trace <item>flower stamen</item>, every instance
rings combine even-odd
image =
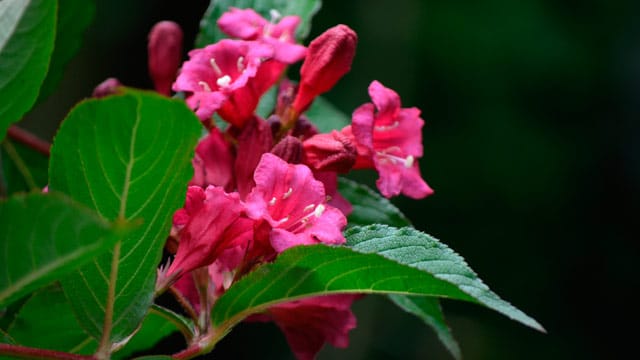
[[[223,73],[219,66],[217,64],[214,58],[210,58],[210,60],[209,61],[211,66],[215,72],[219,77],[223,75]]]

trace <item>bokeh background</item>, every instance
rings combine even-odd
[[[425,179],[437,192],[423,201],[393,200],[419,228],[437,237],[462,255],[494,291],[541,322],[549,332],[543,335],[475,305],[444,301],[445,313],[467,359],[613,359],[636,353],[637,297],[633,294],[640,289],[638,218],[640,204],[640,2],[597,0],[377,0],[355,1],[327,0],[314,21],[312,36],[335,24],[344,23],[356,30],[360,38],[352,71],[326,96],[347,113],[368,100],[367,86],[375,78],[400,93],[404,106],[419,106],[426,122],[424,132],[425,156],[420,162]],[[129,86],[151,88],[146,71],[146,33],[155,22],[166,19],[177,21],[185,28],[187,46],[191,45],[208,1],[136,0],[96,0],[96,17],[79,55],[69,66],[59,92],[30,114],[22,125],[49,139],[74,103],[90,95],[94,85],[113,75]],[[369,297],[355,305],[360,327],[351,333],[352,345],[347,350],[324,349],[320,359],[451,359],[430,329],[381,298]],[[218,345],[211,359],[292,358],[282,334],[271,324],[243,324]],[[371,172],[360,178],[373,184]],[[171,340],[161,345],[170,349],[177,340]]]

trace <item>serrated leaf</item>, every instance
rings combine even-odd
[[[150,92],[128,90],[122,95],[85,101],[72,110],[60,128],[51,151],[49,188],[65,192],[95,210],[106,219],[140,219],[143,225],[126,237],[111,251],[62,281],[63,288],[71,302],[82,326],[95,338],[101,338],[107,308],[113,307],[111,341],[115,343],[125,338],[135,330],[145,316],[152,301],[157,267],[164,242],[169,232],[173,212],[183,206],[187,184],[193,173],[191,162],[195,145],[200,135],[201,124],[182,101],[169,99]]]
[[[332,130],[339,130],[351,123],[351,118],[323,97],[317,97],[305,114],[308,119],[317,126],[318,130],[323,133],[329,132]]]
[[[0,171],[4,180],[7,194],[11,194],[17,192],[27,192],[34,188],[42,188],[47,185],[48,177],[48,158],[41,153],[20,143],[5,139],[0,148],[0,161],[2,168]]]
[[[541,326],[533,319],[501,299],[489,290],[458,255],[434,239],[411,228],[396,229],[386,226],[377,225],[368,227],[355,227],[346,232],[347,239],[353,248],[318,245],[294,247],[280,254],[274,263],[262,266],[232,286],[215,304],[212,314],[213,323],[225,331],[252,313],[260,312],[273,305],[306,297],[338,293],[392,294],[444,297],[482,304],[526,325],[542,331]]]
[[[54,42],[54,47],[48,71],[41,88],[38,98],[38,102],[42,101],[47,97],[55,90],[63,76],[66,67],[68,63],[75,55],[81,47],[84,33],[87,28],[91,23],[95,12],[95,3],[91,0],[58,0],[58,16],[56,36]]]
[[[449,282],[465,293],[472,297],[474,301],[502,314],[516,321],[540,331],[544,331],[543,327],[535,320],[502,299],[487,286],[467,264],[463,258],[448,247],[433,237],[410,227],[396,228],[375,224],[370,226],[350,228],[346,231],[347,245],[358,252],[380,254],[386,258],[412,267],[433,275],[438,279]]]
[[[405,311],[418,317],[434,330],[440,340],[455,359],[461,359],[462,355],[458,344],[451,332],[444,318],[439,301],[439,299],[431,297],[419,297],[415,296],[411,297],[397,294],[392,294],[388,296],[393,303]]]
[[[338,187],[340,194],[346,198],[353,206],[353,211],[348,217],[348,226],[364,226],[377,223],[398,227],[411,226],[410,222],[400,210],[396,207],[387,199],[383,197],[378,193],[366,186],[345,178],[338,177]]]
[[[1,0],[0,5],[0,100],[0,141],[4,138],[7,130],[11,123],[18,121],[33,105],[38,95],[40,86],[46,75],[53,47],[56,29],[56,18],[57,0]]]
[[[303,40],[308,36],[311,26],[311,19],[321,8],[321,0],[300,0],[296,1],[284,0],[211,0],[210,4],[203,17],[200,24],[200,32],[197,37],[196,42],[196,47],[203,47],[216,42],[227,37],[227,36],[220,31],[217,25],[218,18],[231,7],[242,8],[240,9],[251,8],[262,15],[265,19],[270,20],[270,10],[277,10],[282,16],[293,15],[297,15],[301,17],[301,22],[296,31],[296,38],[299,42]]]
[[[8,331],[18,344],[24,346],[82,354],[92,354],[97,346],[97,342],[85,332],[80,327],[62,290],[57,284],[40,290],[32,295],[21,309],[10,327]],[[46,336],[40,336],[36,334],[46,334]]]
[[[27,195],[16,195],[0,203],[0,243],[2,248],[0,252],[0,308],[38,288],[71,272],[79,266],[88,262],[95,256],[107,250],[118,240],[117,231],[113,230],[110,224],[97,216],[94,212],[60,194],[45,194],[35,193]]]

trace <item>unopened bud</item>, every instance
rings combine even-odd
[[[291,136],[285,136],[279,143],[275,145],[271,151],[271,153],[279,157],[288,163],[293,164],[297,164],[301,163],[302,159],[302,155],[303,149],[302,142],[296,138]]]
[[[299,89],[293,107],[299,114],[307,109],[315,97],[331,89],[341,77],[349,71],[354,57],[357,43],[357,35],[352,29],[345,25],[338,25],[329,29],[312,41],[309,45],[307,54],[300,71],[301,79]]]
[[[118,88],[122,86],[118,79],[114,78],[108,78],[101,83],[93,89],[92,97],[101,98],[106,96],[113,95],[118,93]]]
[[[334,130],[330,133],[318,134],[303,142],[304,154],[304,163],[316,171],[329,171],[345,173],[352,169],[355,163],[357,153],[355,146],[348,137],[337,131]]]
[[[182,56],[182,47],[183,35],[180,26],[174,22],[170,21],[160,21],[150,31],[148,39],[148,64],[150,77],[153,80],[156,91],[164,95],[170,96],[171,92],[171,86],[175,79],[179,68]]]

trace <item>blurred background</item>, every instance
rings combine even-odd
[[[404,107],[419,106],[426,124],[424,131],[425,156],[420,161],[424,178],[436,190],[435,195],[421,201],[393,199],[418,228],[438,238],[465,257],[468,263],[495,292],[544,324],[549,334],[539,333],[475,305],[446,301],[442,305],[466,359],[609,359],[636,352],[634,326],[638,320],[636,291],[640,289],[638,218],[640,206],[640,2],[596,0],[383,0],[349,1],[327,0],[313,22],[312,37],[337,23],[349,24],[359,35],[358,51],[351,72],[326,96],[347,113],[368,100],[367,87],[374,78],[400,93]],[[21,124],[49,140],[72,105],[90,95],[94,86],[112,75],[128,86],[151,88],[146,69],[146,33],[156,21],[170,19],[184,26],[186,47],[192,44],[208,0],[177,1],[163,0],[96,0],[96,16],[79,54],[67,69],[61,88]],[[359,327],[351,333],[351,345],[347,350],[324,349],[319,359],[451,359],[430,329],[381,298],[369,297],[355,304]],[[272,324],[246,324],[231,333],[210,356],[217,359],[292,358],[283,336]],[[373,184],[373,174],[367,173],[365,180]],[[171,347],[171,340],[161,346]]]

